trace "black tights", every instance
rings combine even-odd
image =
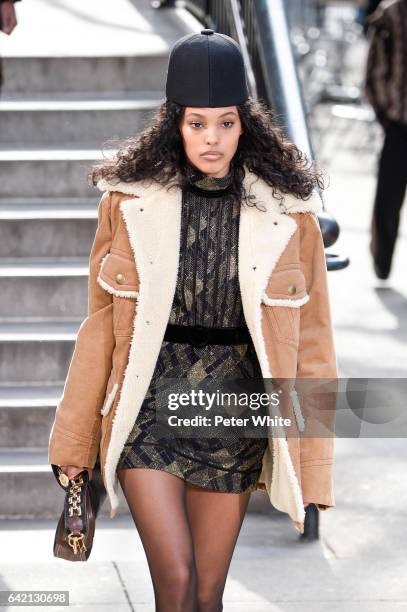
[[[161,470],[138,468],[117,469],[119,481],[141,539],[147,558],[155,594],[156,612],[219,612],[223,610],[222,598],[230,563],[250,497],[250,492],[239,493],[224,493],[196,487],[176,476]]]

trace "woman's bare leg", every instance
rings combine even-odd
[[[197,588],[198,612],[219,612],[223,611],[222,597],[231,560],[250,497],[251,492],[237,493],[225,493],[207,490],[186,483],[186,503],[189,522],[191,527],[198,583]]]
[[[192,538],[185,507],[185,482],[180,478],[161,470],[137,467],[117,470],[119,480],[141,539],[147,558],[153,585],[157,612],[197,612],[196,590],[197,581]]]

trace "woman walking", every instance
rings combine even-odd
[[[170,54],[165,99],[149,128],[123,143],[114,159],[94,166],[91,178],[104,193],[99,206],[98,226],[90,257],[88,318],[81,325],[64,391],[50,436],[49,462],[58,465],[71,477],[84,467],[93,468],[99,453],[102,472],[114,517],[118,506],[118,480],[124,493],[146,553],[158,611],[211,612],[223,610],[222,597],[232,556],[252,490],[265,489],[276,508],[288,513],[301,532],[306,504],[313,502],[321,510],[335,505],[332,488],[333,440],[311,437],[287,441],[285,436],[176,437],[163,435],[157,416],[165,407],[167,378],[203,383],[226,380],[337,376],[322,237],[316,215],[322,204],[313,189],[322,185],[319,175],[294,145],[286,141],[265,107],[249,98],[241,50],[234,39],[207,29],[179,39]],[[293,421],[301,422],[298,409],[290,408]]]

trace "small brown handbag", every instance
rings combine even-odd
[[[53,550],[54,556],[71,561],[86,561],[89,557],[92,549],[96,518],[107,494],[101,475],[99,457],[98,458],[93,471],[92,479],[89,479],[89,472],[86,468],[73,478],[68,478],[59,465],[51,464],[53,472],[59,484],[66,492],[63,510],[58,522],[55,534]]]

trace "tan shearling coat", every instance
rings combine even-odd
[[[179,256],[182,191],[174,185],[171,189],[146,181],[112,185],[101,179],[97,185],[103,193],[98,210],[98,225],[90,256],[88,303],[88,315],[80,326],[63,393],[57,408],[49,440],[48,463],[93,468],[99,452],[103,478],[111,507],[111,519],[116,515],[118,504],[117,462],[136,418],[152,377],[170,313],[176,284]],[[239,281],[245,319],[257,354],[264,379],[308,378],[336,380],[338,376],[330,308],[324,246],[316,213],[322,210],[321,198],[315,193],[307,202],[286,194],[283,207],[262,179],[245,168],[245,188],[266,210],[242,205],[239,234]],[[320,510],[335,506],[333,487],[333,435],[291,435],[271,426],[258,487],[266,490],[274,507],[288,514],[295,523],[303,523],[305,514],[303,502],[314,502]],[[304,432],[304,425],[318,422],[332,432],[333,416],[331,395],[325,394],[322,411],[315,394],[300,400],[294,395],[277,413],[293,417],[294,428]]]

